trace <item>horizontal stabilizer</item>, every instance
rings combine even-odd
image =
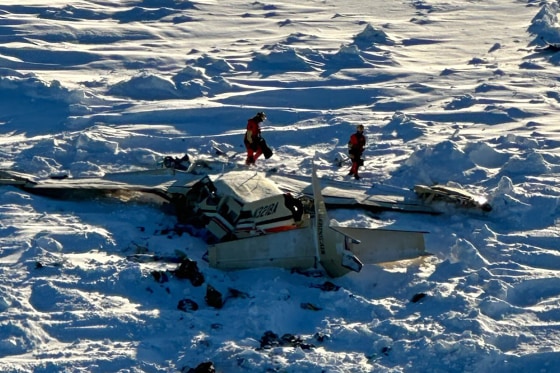
[[[371,264],[388,262],[415,258],[419,256],[426,255],[425,249],[424,234],[427,232],[417,231],[375,229],[331,226],[330,228],[343,235],[354,242],[359,242],[359,244],[352,244],[351,251],[364,263]]]
[[[355,272],[360,272],[363,266],[363,263],[351,252],[347,250],[345,250],[342,254],[342,266]]]

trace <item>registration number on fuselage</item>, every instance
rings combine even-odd
[[[254,211],[253,216],[254,218],[258,218],[268,216],[273,214],[276,212],[279,202],[275,202],[267,205],[262,206],[258,208]]]

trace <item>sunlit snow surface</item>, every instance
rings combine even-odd
[[[487,196],[494,210],[487,214],[451,208],[437,216],[345,210],[329,211],[333,224],[428,231],[425,244],[432,257],[386,266],[366,265],[361,272],[334,279],[315,277],[276,268],[226,272],[210,268],[203,258],[208,246],[200,236],[173,232],[175,219],[154,204],[110,199],[60,200],[36,196],[5,185],[0,196],[0,371],[5,372],[186,372],[210,361],[218,372],[553,372],[560,370],[560,215],[559,52],[548,43],[560,43],[556,1],[369,1],[197,2],[176,0],[39,2],[3,0],[0,6],[0,160],[2,167],[37,175],[100,176],[108,172],[156,168],[165,155],[213,158],[212,141],[237,154],[230,163],[244,162],[242,139],[247,119],[262,110],[269,116],[262,133],[276,153],[270,160],[258,160],[257,171],[272,168],[297,175],[310,175],[313,157],[322,178],[345,180],[349,166],[336,167],[332,161],[345,149],[356,124],[365,124],[368,141],[360,184],[395,190],[437,183],[461,187]],[[196,261],[206,280],[201,287],[171,275],[177,263],[131,261],[130,255],[147,252],[170,258],[180,251]],[[208,284],[225,295],[237,290],[219,310],[204,302]],[[185,298],[198,304],[198,309],[177,309]],[[319,288],[330,280],[339,290]]]

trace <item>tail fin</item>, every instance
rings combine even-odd
[[[313,163],[312,180],[312,184],[314,196],[315,222],[315,242],[318,253],[319,261],[329,276],[334,277],[339,277],[344,275],[351,270],[358,272],[363,268],[361,261],[349,251],[344,248],[345,237],[329,227],[329,220],[324,200],[321,191],[320,183],[316,173],[316,167]]]

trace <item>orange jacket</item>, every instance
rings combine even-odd
[[[363,152],[365,147],[366,141],[366,137],[362,134],[364,133],[357,132],[351,135],[349,143],[348,142],[349,148],[349,152],[350,154],[361,155]]]
[[[245,142],[253,143],[251,142],[256,141],[257,141],[260,136],[261,132],[261,130],[258,122],[253,118],[252,118],[248,120],[247,126],[247,130],[245,136]]]

